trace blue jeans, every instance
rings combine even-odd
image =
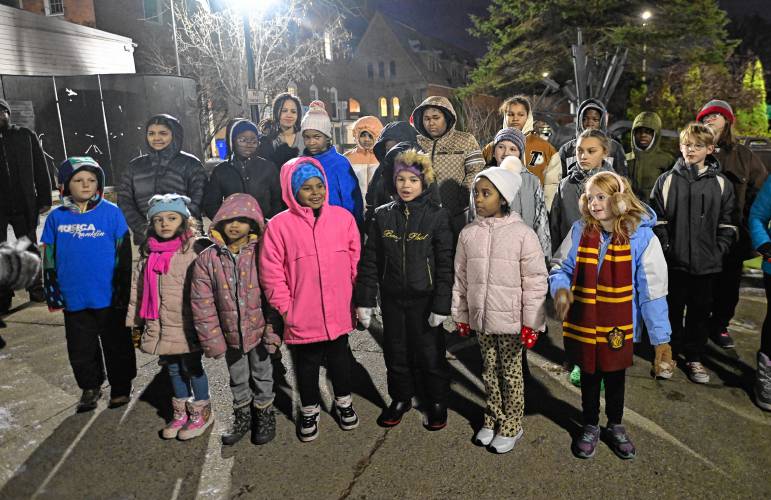
[[[184,399],[194,396],[194,401],[209,400],[209,389],[208,378],[202,366],[202,352],[197,352],[175,355],[170,355],[160,356],[166,365],[173,389],[174,397]]]

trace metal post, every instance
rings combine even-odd
[[[101,108],[102,112],[104,128],[108,157],[110,164],[110,169],[113,175],[112,181],[117,184],[115,177],[114,166],[112,162],[111,149],[109,133],[108,124],[107,124],[105,107],[104,103],[102,87],[100,75],[97,75]]]
[[[66,158],[68,157],[63,127],[58,94],[58,89],[57,91],[55,76],[52,76],[52,80],[55,98],[57,112],[61,135],[64,157]]]
[[[179,55],[178,46],[175,13],[174,0],[170,0],[170,6],[172,21],[173,38],[175,54],[176,62],[177,76],[181,76],[181,71]]]
[[[256,89],[256,80],[254,58],[252,43],[252,34],[248,16],[247,14],[243,14],[243,23],[245,46],[245,52],[247,60],[248,85],[247,86],[248,89]],[[247,93],[247,101],[250,111],[250,119],[256,124],[260,118],[258,105],[248,103],[248,91]]]

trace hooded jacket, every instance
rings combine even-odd
[[[258,128],[248,120],[240,118],[229,122],[226,131],[227,159],[215,167],[206,185],[203,200],[203,212],[208,218],[213,219],[224,199],[235,193],[246,193],[255,198],[264,210],[265,217],[270,218],[285,208],[281,199],[281,193],[278,169],[269,161],[255,154],[248,158],[241,158],[235,151],[234,142],[236,138],[233,133],[236,126],[240,124],[247,124],[256,133]]]
[[[470,187],[475,175],[484,168],[484,162],[478,142],[471,134],[456,130],[457,115],[451,103],[446,97],[432,96],[422,102],[412,113],[413,124],[419,133],[417,140],[420,147],[429,155],[435,172],[442,204],[449,214],[454,233],[458,234],[467,221],[466,211],[468,204]],[[445,116],[447,128],[442,137],[432,138],[423,125],[423,114],[428,107],[438,108]]]
[[[201,216],[201,207],[207,175],[198,158],[181,150],[184,138],[183,128],[177,118],[163,114],[152,117],[148,122],[147,128],[152,121],[159,117],[172,132],[172,142],[162,151],[154,151],[145,139],[150,152],[132,160],[121,177],[118,187],[118,204],[124,214],[133,234],[135,244],[141,244],[146,238],[148,202],[154,194],[176,193],[190,197],[191,201],[188,206],[192,215],[197,218]]]
[[[761,245],[771,242],[771,180],[767,179],[752,205],[749,215],[748,223],[754,249],[758,249]],[[762,268],[765,274],[771,275],[771,263],[763,259]]]
[[[258,259],[259,235],[251,232],[249,242],[241,248],[237,255],[230,251],[218,225],[223,221],[243,216],[253,222],[261,235],[265,226],[262,212],[256,200],[247,194],[239,193],[226,198],[214,217],[209,230],[210,239],[215,243],[198,255],[194,266],[192,281],[191,302],[197,335],[206,357],[216,357],[224,353],[228,348],[239,349],[246,354],[262,342],[269,352],[274,352],[281,342],[274,330],[278,330],[278,320],[263,300],[258,275]],[[268,325],[266,319],[272,322]]]
[[[720,171],[720,163],[709,154],[705,162],[706,169],[700,174],[692,167],[687,165],[682,157],[676,162],[674,167],[658,177],[651,194],[651,202],[658,218],[656,233],[664,250],[669,269],[681,271],[694,275],[706,275],[721,272],[723,257],[729,252],[737,237],[738,231],[732,219],[735,201],[733,186]]]
[[[375,307],[378,285],[381,293],[403,299],[423,297],[433,297],[431,311],[440,315],[449,315],[451,302],[453,237],[447,213],[436,200],[434,175],[429,161],[418,166],[424,177],[424,191],[409,203],[394,195],[395,200],[376,209],[373,221],[370,225],[364,253],[360,263],[356,291],[356,305],[362,307]],[[393,160],[382,166],[384,179],[390,179],[389,190],[394,193],[393,174]],[[410,147],[406,142],[392,148],[388,156],[396,152],[401,153]]]
[[[360,254],[360,235],[354,219],[346,209],[329,204],[328,193],[317,218],[311,208],[301,206],[294,197],[291,185],[292,174],[302,163],[312,163],[326,176],[323,167],[315,158],[301,157],[287,163],[281,171],[281,183],[284,202],[289,208],[275,216],[267,226],[260,255],[260,279],[268,301],[284,318],[284,339],[287,344],[300,344],[329,341],[352,331],[354,327],[352,302],[353,286]]]
[[[576,116],[575,126],[576,130],[576,138],[564,144],[559,150],[562,167],[562,178],[566,175],[577,162],[575,150],[577,138],[584,130],[582,122],[584,114],[588,109],[594,109],[600,112],[600,129],[607,134],[608,116],[607,111],[603,103],[596,99],[590,98],[580,104]],[[611,168],[620,175],[624,176],[628,176],[628,172],[624,150],[620,143],[609,136],[610,144],[610,150],[606,159]]]
[[[547,208],[551,208],[551,203],[556,192],[562,173],[562,166],[559,154],[550,142],[540,137],[534,129],[534,117],[531,109],[522,130],[525,137],[525,161],[527,170],[537,177],[543,189]],[[490,141],[483,149],[483,156],[486,164],[491,165],[495,163],[494,150],[494,141]],[[502,128],[508,127],[506,115],[504,115]]]
[[[373,137],[373,144],[377,140],[383,128],[380,120],[373,116],[365,116],[358,119],[353,125],[353,133],[357,146],[353,149],[347,151],[344,155],[349,161],[359,181],[359,186],[363,196],[366,196],[368,185],[379,163],[372,149],[368,150],[361,146],[359,140],[361,134],[366,131]]]
[[[601,166],[589,171],[583,170],[579,163],[574,163],[568,175],[561,180],[551,208],[549,216],[552,253],[554,254],[570,231],[573,223],[581,218],[579,207],[579,199],[584,190],[585,182],[593,175],[602,171],[613,171],[606,160]]]
[[[661,133],[662,124],[659,115],[653,112],[642,112],[633,120],[631,139],[631,152],[626,154],[627,165],[632,186],[635,193],[641,200],[648,200],[657,178],[665,171],[673,166],[675,159],[672,155],[660,149]],[[642,127],[650,129],[654,131],[653,139],[647,148],[643,149],[638,146],[635,137],[635,130]]]
[[[301,101],[295,96],[291,96],[273,103],[272,115],[272,119],[269,123],[269,132],[260,138],[260,146],[257,155],[270,161],[280,170],[284,163],[291,159],[296,158],[301,152],[304,147],[304,143],[300,130],[300,126],[303,116],[303,109]],[[283,105],[287,99],[291,99],[295,104],[298,110],[297,119],[294,129],[296,133],[294,145],[288,145],[281,140],[280,135],[280,112]]]
[[[328,181],[327,185],[327,192],[330,205],[342,207],[349,211],[354,217],[358,224],[363,223],[363,198],[359,186],[358,180],[348,160],[337,152],[334,146],[330,146],[327,150],[312,157],[321,163]]]
[[[640,342],[642,338],[642,328],[646,326],[651,345],[657,345],[669,342],[672,330],[669,322],[667,301],[668,283],[667,265],[659,242],[652,230],[656,223],[656,215],[649,209],[648,217],[643,218],[630,239],[632,270],[632,296],[633,342]],[[578,248],[585,225],[581,219],[573,224],[570,231],[552,260],[552,265],[549,276],[549,290],[553,298],[560,289],[571,289]],[[602,266],[611,239],[609,233],[602,231],[598,259],[598,269]]]

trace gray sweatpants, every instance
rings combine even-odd
[[[271,358],[262,344],[244,354],[240,349],[228,348],[225,356],[230,377],[230,385],[234,400],[233,404],[234,408],[245,406],[253,401],[256,407],[264,408],[271,404],[275,395],[273,388],[273,370]]]

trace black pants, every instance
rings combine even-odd
[[[714,336],[726,329],[734,315],[736,307],[739,301],[739,294],[740,284],[743,266],[743,261],[738,251],[735,250],[723,259],[723,270],[715,276],[713,292],[712,315],[709,324],[709,333]]]
[[[606,415],[610,424],[620,424],[623,416],[625,385],[625,370],[610,372],[602,372],[598,371],[592,374],[581,371],[581,390],[583,419],[585,425],[599,425],[601,380],[605,381],[605,389]]]
[[[709,319],[712,305],[715,274],[696,276],[681,271],[669,270],[669,288],[667,297],[670,323],[672,328],[672,345],[676,352],[683,352],[687,362],[700,362],[709,336]],[[683,327],[683,319],[685,313],[685,324]],[[683,311],[687,306],[687,314]]]
[[[125,311],[109,307],[100,309],[87,309],[75,312],[64,312],[66,340],[69,359],[78,385],[82,390],[99,388],[105,380],[102,353],[106,364],[107,376],[111,386],[112,397],[130,394],[131,384],[136,375],[136,359],[130,331],[125,325]]]
[[[32,244],[28,249],[36,254],[40,255],[37,245],[37,239],[36,232],[37,220],[29,222],[25,215],[9,215],[0,213],[0,243],[7,241],[8,226],[12,227],[14,234],[17,239],[25,236],[29,238]],[[42,290],[42,272],[39,272],[29,290]],[[13,296],[14,292],[9,288],[0,288],[0,299],[7,299]]]
[[[771,358],[771,275],[764,273],[763,278],[767,302],[767,310],[765,319],[763,325],[761,337],[760,351]]]
[[[426,398],[431,402],[446,404],[449,392],[449,367],[445,355],[446,349],[444,333],[442,326],[432,328],[427,321],[430,314],[431,298],[403,300],[383,294],[381,308],[383,317],[384,339],[384,354],[387,371],[388,393],[394,401],[409,401],[415,394],[415,374],[421,374]]]
[[[322,363],[326,358],[326,368],[332,383],[335,397],[341,397],[351,394],[351,364],[352,358],[347,334],[339,337],[333,341],[319,342],[307,344],[297,344],[292,346],[296,356],[295,360],[300,397],[302,406],[312,406],[320,403],[319,377],[319,369]]]

